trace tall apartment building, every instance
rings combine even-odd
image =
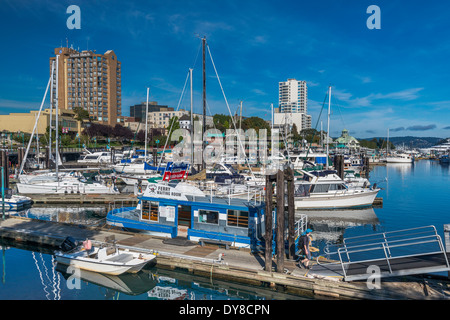
[[[279,82],[279,106],[276,113],[274,115],[274,125],[281,127],[289,127],[286,129],[290,130],[293,124],[296,124],[298,131],[305,129],[311,128],[311,116],[307,114],[307,86],[306,81],[299,81],[295,79],[288,79],[287,81]]]
[[[295,79],[289,79],[284,82],[279,82],[279,107],[281,113],[307,113],[307,88],[306,81],[298,81]]]
[[[58,77],[54,73],[53,80],[54,86],[58,78],[58,107],[64,109],[72,109],[76,107],[81,107],[89,112],[91,119],[95,120],[103,124],[107,124],[113,126],[117,123],[121,114],[121,64],[117,59],[116,55],[111,49],[103,54],[98,54],[94,51],[79,51],[66,47],[63,47],[54,49],[55,57],[50,57],[50,74],[53,61],[56,61],[56,56],[59,55]],[[52,98],[55,99],[56,93],[54,89]]]

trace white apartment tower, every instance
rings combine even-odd
[[[283,82],[279,82],[279,111],[282,113],[307,113],[307,88],[306,81],[298,81],[295,79],[289,79]]]
[[[287,81],[279,82],[279,104],[278,111],[274,115],[274,125],[281,127],[289,126],[285,129],[291,129],[293,124],[296,124],[298,131],[311,128],[311,116],[307,114],[307,86],[306,81],[299,81],[295,79],[288,79]]]

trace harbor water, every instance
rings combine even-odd
[[[81,280],[60,266],[55,265],[51,248],[26,247],[12,242],[2,242],[0,300],[116,300],[151,300],[155,299],[168,300],[174,299],[191,300],[267,300],[302,299],[301,297],[278,292],[271,289],[221,281],[177,271],[162,270],[155,267],[147,268],[135,275],[128,275],[117,277],[109,277],[87,272],[80,274]],[[308,215],[309,226],[313,229],[313,245],[323,250],[327,245],[341,243],[343,238],[434,225],[443,239],[443,225],[450,223],[448,188],[450,181],[450,167],[431,160],[421,160],[411,164],[391,164],[375,166],[370,171],[370,182],[382,188],[377,197],[383,197],[383,205],[379,207],[348,210],[307,211],[296,213]],[[32,218],[70,223],[94,225],[100,223],[107,213],[107,207],[80,206],[76,207],[36,207],[19,214]]]

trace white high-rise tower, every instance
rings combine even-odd
[[[295,79],[288,79],[287,81],[279,82],[279,107],[274,116],[274,124],[282,127],[289,126],[285,129],[291,130],[290,129],[294,123],[296,124],[298,131],[305,129],[311,128],[311,116],[307,114],[307,86],[306,81],[299,81]]]

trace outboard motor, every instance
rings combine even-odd
[[[60,248],[63,252],[67,252],[72,250],[76,248],[79,244],[73,237],[67,236],[64,241],[61,243]]]

